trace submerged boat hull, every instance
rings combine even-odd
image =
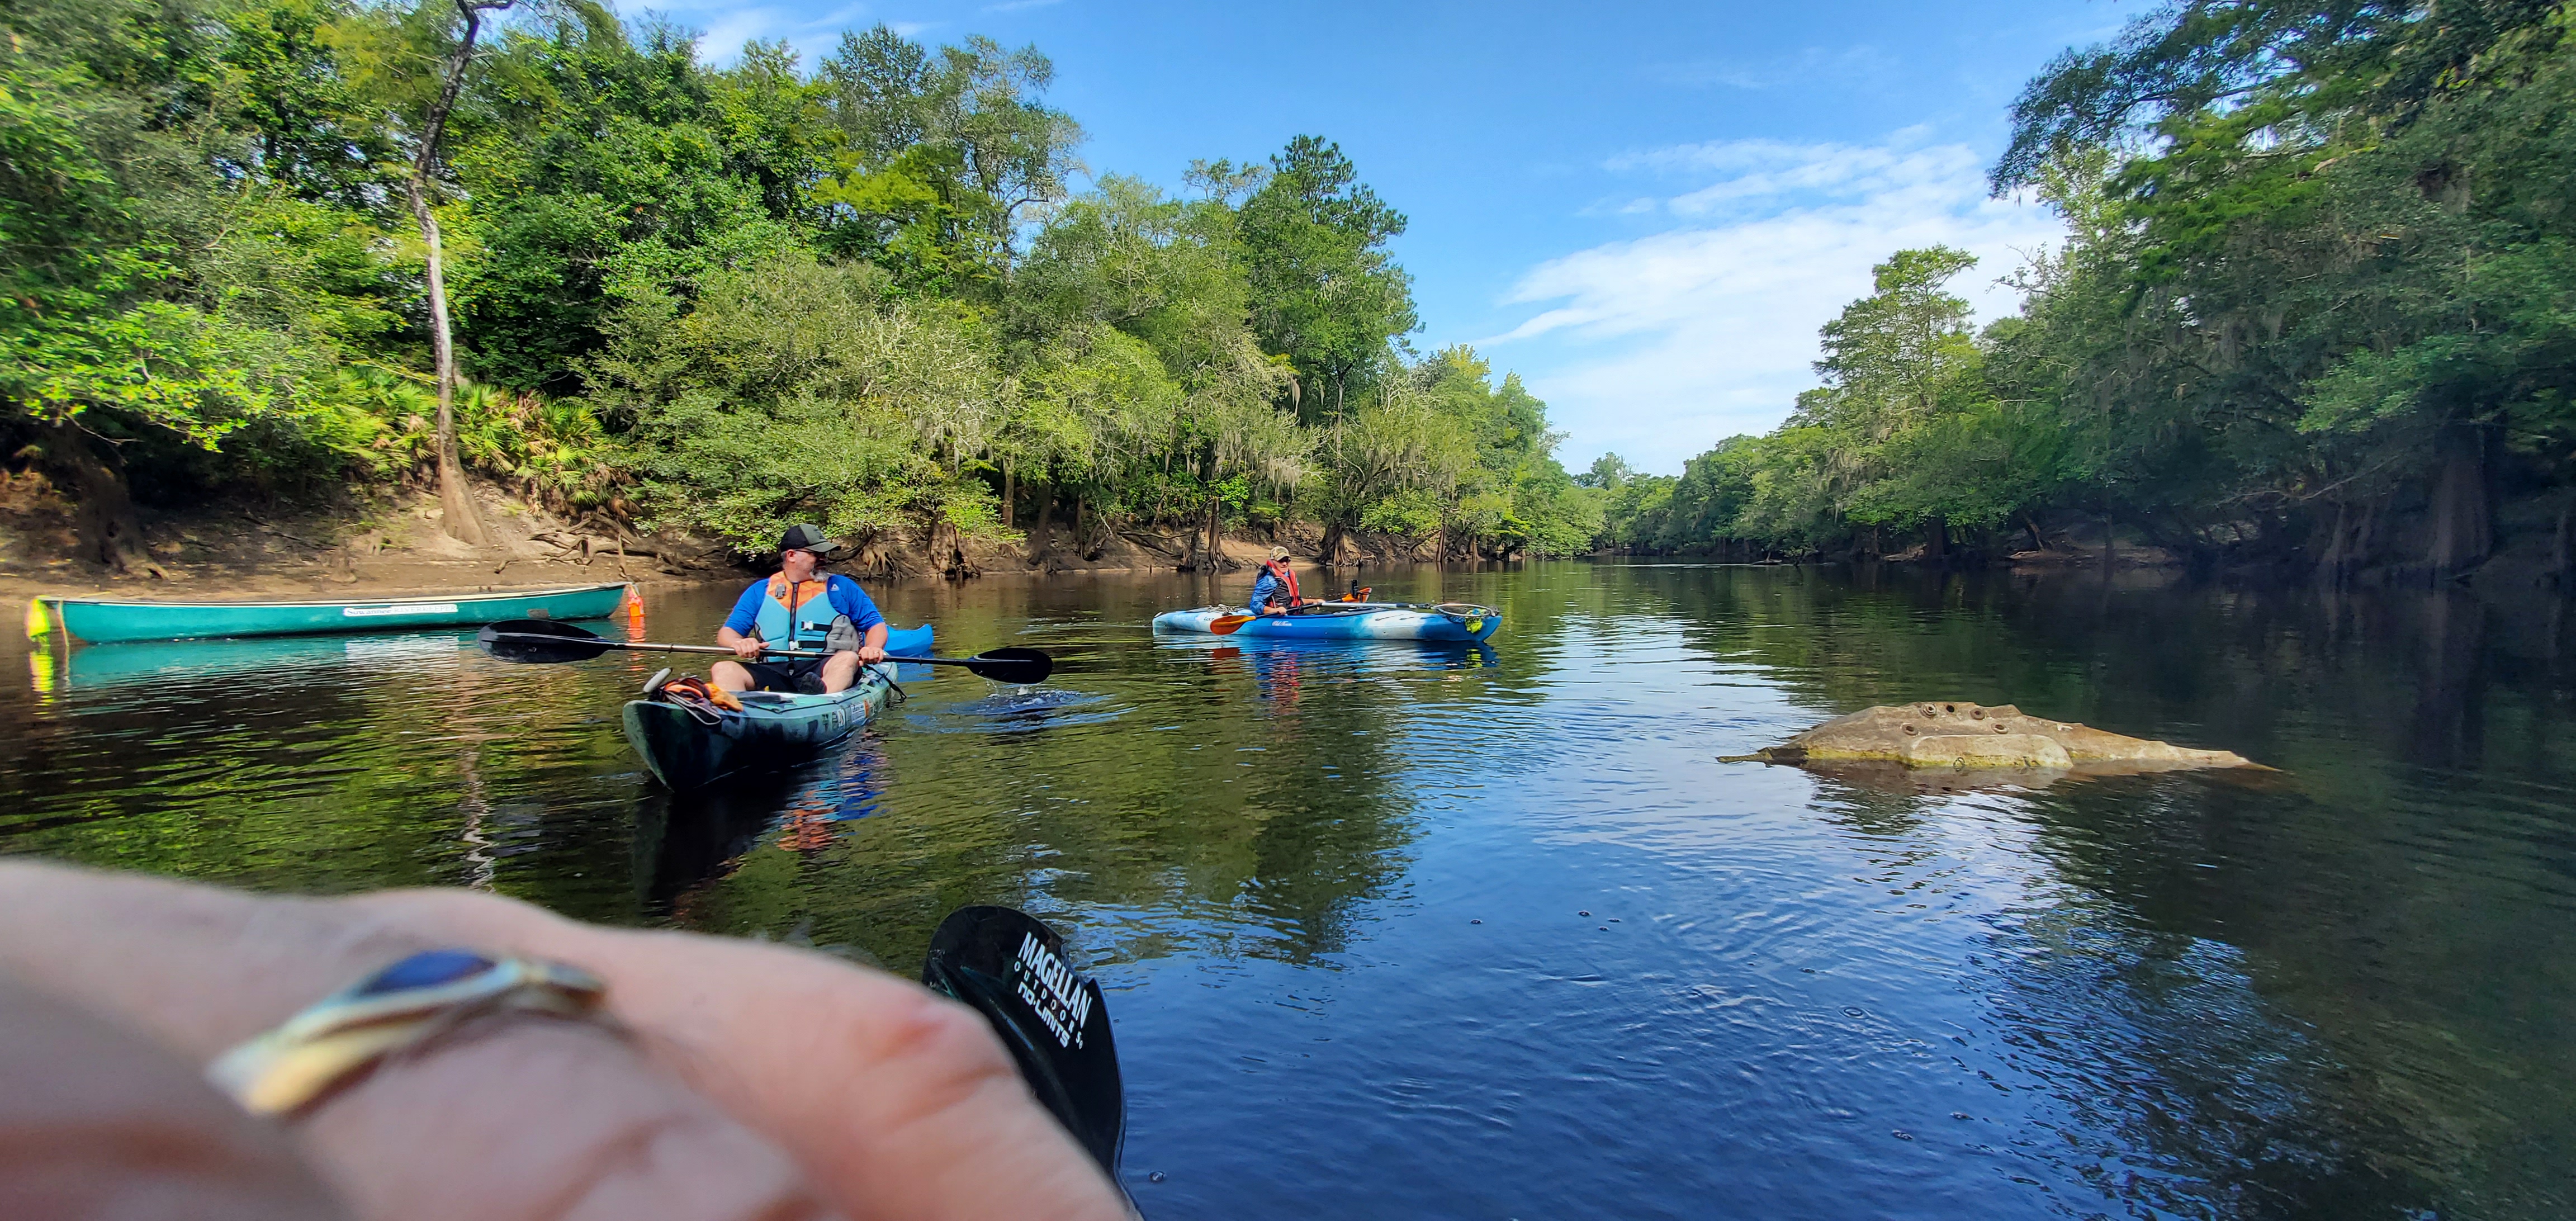
[[[712,725],[680,705],[654,700],[629,701],[621,718],[628,740],[654,776],[670,789],[684,791],[701,787],[731,775],[793,767],[812,760],[851,735],[882,709],[892,686],[892,667],[868,667],[851,689],[828,695],[742,692],[743,711],[718,713]],[[928,626],[890,633],[886,648],[899,655],[926,656],[932,649],[933,629]]]
[[[1249,639],[1353,640],[1408,640],[1479,643],[1491,637],[1502,623],[1500,613],[1477,607],[1442,608],[1379,603],[1320,604],[1317,610],[1254,618],[1238,627],[1231,635]],[[1230,608],[1214,607],[1166,612],[1155,617],[1153,627],[1159,633],[1210,633],[1217,618],[1243,613]]]
[[[65,631],[92,643],[408,630],[429,627],[479,625],[499,620],[534,617],[567,621],[610,617],[625,598],[627,587],[623,582],[579,587],[416,596],[375,600],[177,603],[104,599],[43,599],[59,608]]]

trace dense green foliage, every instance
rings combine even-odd
[[[2068,221],[2069,241],[2021,270],[2022,312],[1971,335],[1963,308],[1937,286],[1963,264],[1942,251],[1903,251],[1879,270],[1878,290],[1825,329],[1824,383],[1776,433],[1725,441],[1674,479],[1612,479],[1609,538],[1632,548],[1689,548],[1736,542],[1794,554],[1921,541],[1937,551],[1956,530],[2005,550],[2050,522],[2109,521],[2177,551],[2271,563],[2466,569],[2492,550],[2500,498],[2558,496],[2576,473],[2576,209],[2576,65],[2561,6],[2516,0],[2447,4],[2247,1],[2182,3],[2140,20],[2115,44],[2062,56],[2021,97],[1997,189],[2033,189]]]
[[[1543,405],[1467,351],[1413,354],[1410,282],[1385,247],[1407,224],[1330,141],[1301,136],[1264,164],[1200,163],[1187,199],[1114,175],[1075,195],[1079,125],[1046,104],[1047,59],[980,39],[931,49],[881,27],[849,35],[808,74],[785,45],[749,44],[729,68],[707,67],[686,30],[623,20],[592,0],[554,0],[490,17],[436,155],[435,208],[468,392],[459,404],[463,460],[563,507],[707,530],[753,550],[788,520],[814,520],[879,547],[946,531],[996,538],[1067,516],[1089,529],[1209,530],[1305,522],[1328,538],[1369,530],[1449,554],[1580,549],[1593,537],[1598,508],[1556,465]],[[433,460],[424,247],[403,193],[425,111],[464,26],[451,0],[24,0],[0,13],[0,443],[89,493],[174,498],[228,487],[306,493],[344,482],[423,478]]]

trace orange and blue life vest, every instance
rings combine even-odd
[[[757,628],[760,637],[774,646],[821,649],[836,618],[845,614],[860,633],[885,621],[866,593],[850,577],[835,575],[792,584],[781,573],[751,584],[739,599],[724,625],[743,635]]]

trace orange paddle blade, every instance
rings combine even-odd
[[[1208,630],[1214,634],[1223,635],[1233,633],[1246,623],[1250,622],[1255,616],[1247,614],[1220,616],[1210,622]]]

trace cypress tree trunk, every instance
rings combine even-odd
[[[1035,518],[1029,533],[1030,545],[1028,556],[1031,560],[1042,560],[1053,552],[1054,544],[1052,533],[1052,511],[1055,492],[1051,485],[1041,483],[1032,485],[1032,492],[1035,503]]]
[[[2315,575],[2318,583],[2338,585],[2344,583],[2348,571],[2352,564],[2349,541],[2354,531],[2349,525],[2350,505],[2339,501],[2327,539],[2327,544],[2321,551]]]
[[[2433,531],[2427,558],[2435,578],[2457,576],[2484,561],[2493,549],[2492,503],[2493,489],[2492,465],[2487,454],[2493,430],[2473,423],[2455,423],[2442,430],[2440,446],[2441,459],[2435,475],[2431,506]]]
[[[77,506],[74,528],[82,557],[103,564],[112,575],[125,575],[139,568],[161,576],[142,551],[139,521],[133,505],[129,483],[113,450],[102,458],[79,427],[66,423],[55,425],[43,451],[45,464],[68,485]]]
[[[2549,577],[2564,592],[2569,588],[2571,572],[2576,572],[2576,495],[2571,495],[2563,504],[2557,518]]]

